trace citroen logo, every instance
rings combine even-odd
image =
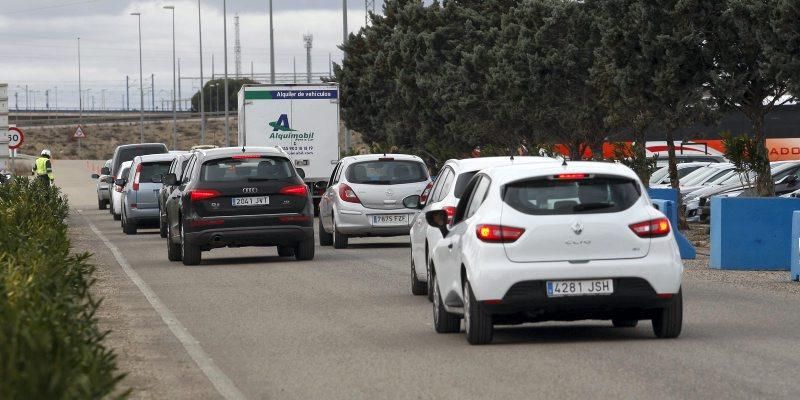
[[[244,193],[256,193],[258,192],[258,188],[243,188],[242,191]]]
[[[583,231],[584,228],[580,221],[575,221],[571,226],[571,228],[576,235],[580,235]]]
[[[394,194],[395,193],[391,190],[393,189],[387,189],[385,193],[386,197],[392,197]]]

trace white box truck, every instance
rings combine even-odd
[[[279,146],[288,153],[297,168],[302,168],[305,173],[305,181],[311,191],[316,205],[325,190],[328,181],[339,158],[339,95],[338,84],[313,84],[245,85],[238,92],[238,146]]]

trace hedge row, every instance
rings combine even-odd
[[[90,288],[96,280],[92,277],[95,267],[88,262],[89,254],[71,254],[66,219],[68,215],[68,202],[56,188],[45,188],[38,183],[20,177],[0,187],[0,308],[0,399],[94,399],[112,396],[126,397],[127,393],[120,393],[115,388],[123,377],[117,369],[115,353],[103,344],[106,333],[99,329],[95,315],[101,300],[92,297]]]

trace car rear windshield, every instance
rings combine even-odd
[[[143,163],[140,175],[140,182],[161,182],[160,178],[164,175],[168,173],[171,161],[165,161],[161,162],[157,162]],[[154,181],[155,178],[159,178],[157,179]]]
[[[504,197],[504,202],[516,210],[530,215],[553,215],[576,214],[607,213],[618,212],[629,208],[638,200],[641,195],[638,184],[632,180],[624,178],[595,176],[591,178],[575,180],[539,179],[516,182],[508,185],[505,190]]]
[[[423,163],[415,161],[389,160],[376,160],[356,163],[349,166],[346,172],[347,180],[352,183],[360,184],[389,185],[422,182],[428,179],[427,171]]]
[[[294,176],[294,171],[289,159],[282,157],[258,156],[248,156],[248,158],[226,158],[210,160],[204,163],[200,172],[200,180],[207,182],[261,181],[276,180],[283,180],[288,179]]]
[[[126,147],[120,149],[115,160],[115,169],[124,162],[128,161],[132,161],[134,157],[152,154],[163,154],[168,152],[168,151],[165,145],[136,145],[138,146]]]

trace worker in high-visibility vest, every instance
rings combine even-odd
[[[54,181],[54,176],[52,168],[51,159],[51,153],[49,149],[45,149],[41,151],[41,156],[35,160],[34,167],[33,165],[32,171],[36,178],[45,185],[48,186]]]

